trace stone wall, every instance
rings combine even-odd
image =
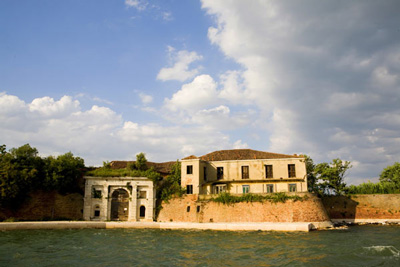
[[[181,198],[176,198],[169,201],[169,203],[164,203],[158,217],[158,221],[163,222],[198,222],[202,223],[211,222],[320,222],[331,221],[320,199],[311,194],[308,194],[308,200],[298,201],[289,200],[284,203],[258,202],[247,203],[245,202],[228,205],[207,200],[199,201],[197,195],[188,195]]]
[[[354,195],[349,197],[343,196],[338,196],[324,197],[322,201],[328,213],[332,219],[400,219],[400,194],[369,194],[367,195]]]
[[[13,211],[3,209],[0,213],[0,219],[4,220],[12,218],[23,221],[46,220],[57,220],[61,219],[74,220],[82,220],[83,212],[83,196],[77,193],[62,195],[54,191],[50,192],[37,191],[37,192],[30,193],[28,197],[18,210]]]

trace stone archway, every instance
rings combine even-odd
[[[112,193],[111,208],[111,220],[122,221],[126,221],[128,220],[129,212],[129,193],[124,189],[117,189]]]

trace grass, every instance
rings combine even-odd
[[[211,198],[210,201],[212,201],[228,205],[231,204],[243,202],[264,202],[266,201],[274,203],[284,203],[288,200],[298,201],[302,201],[308,199],[308,196],[306,195],[303,197],[296,195],[291,196],[281,192],[267,195],[260,195],[248,193],[240,196],[235,196],[225,192],[220,194],[216,197],[215,198]]]

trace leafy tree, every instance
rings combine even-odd
[[[400,186],[400,164],[399,162],[395,162],[394,164],[385,168],[380,175],[379,181],[380,180],[382,182],[387,182],[396,184],[399,188]]]
[[[171,166],[171,172],[163,182],[158,192],[158,198],[162,200],[167,201],[173,197],[174,196],[182,196],[182,194],[186,191],[181,186],[181,165],[179,161],[177,160],[175,164]]]
[[[32,148],[28,143],[18,148],[13,148],[7,153],[5,144],[1,146],[0,169],[0,202],[8,204],[16,204],[23,200],[29,190],[39,182],[40,175],[42,171],[43,165],[42,159],[38,156],[38,152],[36,148]]]
[[[45,183],[47,189],[55,189],[62,193],[70,192],[74,192],[78,190],[78,180],[82,175],[82,171],[84,167],[84,160],[79,157],[74,157],[72,153],[68,152],[55,158],[51,156],[46,158],[45,161],[46,176]]]
[[[144,171],[147,169],[147,160],[144,153],[140,152],[142,153],[137,154],[136,157],[136,163],[135,161],[136,168],[137,170]]]
[[[301,155],[304,156],[306,165],[307,179],[308,191],[311,192],[317,190],[317,179],[315,175],[315,165],[313,161],[310,157],[306,155]]]
[[[347,171],[352,167],[349,161],[343,161],[337,157],[337,159],[333,159],[331,163],[320,163],[315,166],[315,173],[318,180],[322,180],[318,184],[319,189],[323,193],[327,193],[329,194],[333,192],[340,195],[346,192],[346,185],[344,181],[345,176]]]

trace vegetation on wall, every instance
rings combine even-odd
[[[12,148],[8,152],[5,145],[0,145],[0,206],[16,206],[22,202],[29,193],[34,190],[56,190],[61,193],[78,192],[80,189],[78,180],[82,177],[84,166],[84,160],[78,157],[74,157],[71,152],[55,157],[51,156],[44,158],[38,157],[38,149],[31,147],[28,143],[18,148]]]
[[[136,160],[135,164],[129,163],[126,168],[120,169],[111,169],[110,162],[103,162],[103,167],[88,171],[85,175],[89,176],[104,177],[146,177],[152,180],[156,187],[162,179],[161,175],[156,171],[152,168],[147,168],[147,160],[144,153],[140,153],[136,156]]]
[[[400,194],[400,163],[396,162],[392,165],[385,168],[380,175],[379,182],[375,183],[369,182],[363,183],[357,186],[353,185],[347,186],[344,181],[347,171],[352,167],[349,161],[343,161],[340,159],[333,159],[331,163],[323,163],[315,164],[311,158],[305,155],[303,155],[305,159],[308,183],[308,188],[310,192],[316,192],[322,195],[330,195],[359,194]]]
[[[171,166],[171,172],[163,182],[160,186],[157,191],[157,199],[168,202],[171,198],[176,197],[180,197],[185,193],[185,189],[181,187],[181,165],[179,161],[177,160],[175,164]]]
[[[387,167],[382,171],[380,175],[379,182],[375,183],[369,182],[360,184],[356,186],[352,185],[348,187],[348,194],[396,194],[400,193],[400,162],[396,162],[392,165]]]
[[[262,202],[269,201],[267,202],[277,203],[279,202],[284,203],[288,200],[298,201],[302,201],[308,199],[308,196],[306,195],[302,197],[297,195],[288,195],[282,192],[265,195],[261,195],[249,193],[237,196],[226,192],[221,193],[217,195],[219,196],[212,198],[209,200],[212,201],[228,205],[231,204],[242,202]]]

